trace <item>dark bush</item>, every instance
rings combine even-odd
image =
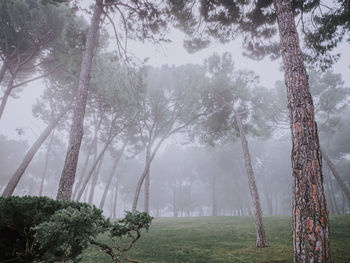
[[[31,262],[35,260],[49,262],[66,260],[70,259],[74,261],[79,261],[78,257],[84,248],[89,244],[89,240],[94,237],[110,224],[103,218],[102,211],[90,206],[88,204],[64,200],[57,201],[44,197],[21,197],[11,196],[13,197],[0,198],[0,262],[4,261],[13,262]]]

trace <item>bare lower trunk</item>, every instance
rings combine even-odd
[[[135,212],[137,208],[138,200],[140,193],[142,185],[144,180],[147,175],[151,163],[149,162],[146,163],[146,164],[143,172],[137,183],[134,197],[132,207],[132,212]]]
[[[98,180],[98,179],[102,165],[103,164],[104,154],[103,155],[100,161],[99,162],[97,169],[96,168],[94,173],[93,173],[91,185],[89,195],[88,202],[90,205],[94,205],[93,204],[94,195],[96,187]]]
[[[4,63],[3,61],[3,63],[0,70],[0,85],[2,81],[8,68],[5,61]]]
[[[115,160],[112,168],[107,180],[103,194],[99,205],[99,209],[103,209],[107,195],[109,188],[109,187],[111,183],[113,178],[116,171],[116,169],[120,160],[127,145],[127,142],[125,142],[123,146],[117,156]]]
[[[52,131],[52,134],[48,145],[46,154],[45,159],[43,173],[40,186],[39,192],[39,196],[42,196],[43,192],[43,188],[46,177],[49,160],[49,157],[50,153],[54,138],[54,131]]]
[[[118,193],[118,187],[119,183],[117,179],[116,181],[115,192],[114,198],[113,209],[113,218],[117,218],[117,212],[116,214],[117,209]]]
[[[213,176],[212,181],[212,216],[217,216],[218,214],[217,215],[217,210],[216,193],[216,176]]]
[[[77,196],[76,200],[79,201],[90,179],[96,168],[98,164],[102,158],[104,154],[112,140],[109,140],[105,145],[103,149],[101,151],[96,160],[90,169],[89,172],[82,183],[81,187],[77,195]]]
[[[334,165],[328,156],[323,150],[322,152],[322,156],[323,158],[326,162],[333,175],[334,176],[343,192],[350,202],[350,192],[345,183],[337,171]]]
[[[144,189],[144,212],[150,213],[149,212],[149,206],[150,190],[150,170],[149,168],[147,174],[145,178]]]
[[[81,67],[79,82],[77,101],[76,101],[70,135],[64,167],[60,179],[57,195],[57,199],[71,199],[72,189],[74,184],[80,148],[83,135],[83,126],[86,104],[88,93],[92,62],[93,57],[98,35],[100,20],[103,10],[102,0],[96,0],[96,1],[86,42],[86,48],[84,52]]]
[[[247,141],[244,132],[242,123],[239,114],[235,113],[235,119],[238,126],[245,163],[249,186],[251,196],[253,205],[254,213],[253,211],[256,233],[257,238],[256,241],[256,246],[260,248],[265,247],[269,245],[266,237],[262,219],[262,212],[258,192],[254,176],[254,172],[252,167],[250,154]]]
[[[294,181],[293,220],[293,237],[294,263],[304,263],[309,262],[326,263],[331,262],[329,231],[329,221],[323,185],[321,154],[312,98],[309,88],[308,78],[303,61],[303,56],[299,45],[299,41],[290,0],[273,0],[279,29],[281,50],[285,75],[285,82],[287,90],[288,104],[292,141],[292,164]]]
[[[5,189],[2,195],[4,197],[6,197],[12,195],[17,185],[29,164],[41,146],[50,134],[51,132],[56,126],[59,120],[60,119],[57,119],[50,122],[50,123],[40,135],[38,139],[34,143],[26,154],[23,160],[20,165],[12,176]]]
[[[15,74],[13,75],[11,75],[9,82],[2,98],[0,106],[0,119],[1,119],[6,105],[9,97],[13,88],[13,83],[15,78]]]

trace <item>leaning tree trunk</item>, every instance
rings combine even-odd
[[[150,191],[150,170],[149,168],[147,174],[145,178],[144,189],[144,212],[150,213],[149,212],[149,207]]]
[[[288,104],[292,141],[292,164],[294,181],[293,222],[293,237],[294,263],[315,262],[331,262],[329,232],[329,219],[324,192],[321,162],[321,154],[312,98],[309,88],[308,78],[303,61],[303,56],[299,45],[299,41],[290,0],[275,0],[273,1],[276,12],[280,38],[280,43],[285,75],[285,82],[287,90]]]
[[[79,201],[90,179],[98,164],[101,160],[103,157],[105,152],[115,136],[114,136],[108,140],[105,144],[104,147],[99,154],[97,158],[90,169],[90,170],[88,174],[84,179],[84,181],[82,181],[82,185],[77,195],[76,200]]]
[[[116,217],[117,215],[117,208],[118,196],[118,192],[119,180],[116,180],[115,191],[113,206],[113,217],[114,219],[118,217]]]
[[[13,85],[15,78],[16,73],[14,72],[11,76],[7,85],[7,87],[1,100],[0,107],[0,119],[1,119],[6,105],[9,97],[13,88]]]
[[[99,206],[99,209],[103,209],[106,199],[110,184],[111,184],[113,178],[118,164],[120,160],[127,145],[127,142],[125,142],[117,156],[115,160],[112,168],[108,178],[107,181],[107,183],[104,190]]]
[[[57,119],[51,121],[50,123],[40,135],[38,139],[34,143],[26,154],[22,162],[16,171],[12,176],[5,189],[2,195],[4,197],[6,197],[12,195],[17,185],[29,164],[41,146],[50,134],[53,129],[55,128],[59,121],[64,115],[65,114],[61,114]],[[63,112],[66,113],[67,111]]]
[[[54,131],[52,131],[52,133],[47,149],[45,159],[43,173],[41,180],[41,182],[39,192],[39,196],[42,196],[43,192],[43,188],[46,177],[50,153],[54,138]]]
[[[100,161],[99,162],[97,169],[95,169],[95,171],[92,177],[91,185],[88,199],[88,203],[91,205],[93,205],[93,203],[94,195],[99,176],[103,162],[105,154],[104,156],[104,153]]]
[[[57,199],[70,199],[75,178],[80,148],[83,135],[83,125],[86,105],[88,93],[93,56],[98,36],[100,20],[103,10],[103,0],[96,0],[93,14],[88,32],[86,43],[86,47],[83,55],[80,74],[77,99],[70,133],[69,144],[67,150],[64,167],[60,179],[57,195]]]
[[[247,141],[245,136],[241,119],[238,113],[235,113],[235,119],[238,126],[241,143],[244,156],[245,163],[249,186],[251,196],[254,210],[253,215],[254,213],[254,219],[257,239],[256,240],[256,246],[260,248],[269,246],[266,236],[263,224],[262,216],[262,212],[260,202],[257,188],[254,176],[254,172],[252,166],[250,154]]]
[[[3,63],[0,70],[0,85],[2,81],[8,68],[7,66],[7,62],[3,62]]]
[[[323,158],[326,162],[333,175],[337,181],[340,187],[345,195],[348,199],[350,202],[350,192],[345,183],[342,179],[338,172],[337,171],[334,165],[328,156],[323,150],[322,152],[322,156]]]

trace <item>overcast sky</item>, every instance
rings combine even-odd
[[[186,50],[182,47],[183,35],[181,32],[174,30],[170,35],[171,43],[164,44],[156,47],[149,43],[142,44],[129,42],[129,51],[142,60],[147,57],[149,58],[148,63],[153,66],[159,66],[164,64],[175,65],[190,63],[202,64],[203,60],[215,52],[221,54],[226,51],[232,53],[235,63],[236,69],[249,69],[255,71],[260,77],[261,84],[266,87],[272,87],[277,80],[283,80],[283,73],[279,70],[280,66],[281,60],[271,61],[268,58],[261,61],[255,61],[242,56],[242,49],[239,41],[235,41],[225,45],[217,44],[212,44],[209,48],[193,54],[188,54]],[[44,126],[40,121],[32,117],[32,106],[43,91],[45,85],[40,81],[36,81],[25,87],[22,92],[18,93],[19,98],[10,98],[6,107],[0,126],[0,133],[12,139],[26,139],[31,143],[40,133]],[[333,68],[334,72],[341,73],[348,86],[350,86],[350,72],[349,68],[350,60],[350,52],[348,51],[348,45],[343,44],[338,51],[342,53],[342,58]],[[16,128],[25,128],[25,134],[21,138],[16,132]]]

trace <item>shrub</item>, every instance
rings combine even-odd
[[[27,262],[38,260],[42,260],[46,262],[50,262],[70,259],[74,261],[79,261],[78,256],[89,243],[89,241],[109,225],[109,222],[103,218],[102,211],[83,203],[65,200],[56,201],[45,197],[20,197],[12,196],[5,198],[0,197],[0,261]]]

